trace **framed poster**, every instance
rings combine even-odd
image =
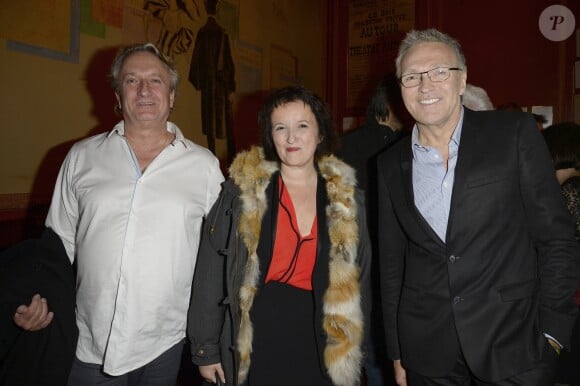
[[[270,88],[274,89],[292,85],[296,85],[299,83],[298,76],[298,59],[290,50],[280,46],[275,45],[271,45],[270,54],[271,54],[270,63]]]
[[[346,105],[347,109],[360,108],[366,106],[377,83],[386,75],[395,71],[395,60],[399,44],[405,33],[413,28],[415,24],[415,0],[350,0],[348,4],[347,69],[347,96]]]

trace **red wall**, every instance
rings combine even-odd
[[[554,122],[574,119],[573,100],[574,96],[573,73],[575,59],[575,34],[563,42],[554,42],[547,39],[540,33],[538,21],[541,12],[550,5],[559,4],[567,6],[576,16],[576,28],[580,30],[580,0],[415,0],[415,28],[422,29],[434,27],[458,39],[463,47],[466,56],[468,69],[468,82],[485,88],[495,106],[508,102],[515,102],[523,106],[553,106]],[[329,2],[329,35],[335,40],[330,46],[328,99],[333,107],[339,127],[343,117],[353,114],[353,109],[346,110],[344,98],[346,75],[346,52],[348,24],[344,25],[348,18],[345,13],[348,8],[348,0],[338,0]],[[358,111],[364,111],[364,105]],[[387,2],[391,0],[376,0]]]
[[[546,7],[555,4],[565,5],[575,14],[576,22],[580,23],[580,1],[530,0],[491,0],[487,1],[467,0],[416,0],[417,28],[435,27],[457,38],[462,45],[467,59],[468,71],[468,82],[485,88],[495,105],[510,102],[515,102],[523,106],[550,105],[554,107],[554,121],[573,119],[573,77],[575,38],[574,34],[564,42],[554,42],[547,39],[541,34],[538,25],[539,16]]]

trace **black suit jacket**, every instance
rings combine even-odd
[[[0,386],[55,386],[66,385],[68,377],[74,358],[78,333],[75,315],[75,278],[72,266],[59,236],[50,229],[46,229],[41,238],[24,241],[0,254]],[[13,317],[17,307],[22,304],[29,304],[32,297],[36,292],[47,299],[49,310],[54,311],[54,317],[50,325],[43,329],[35,332],[24,331],[14,324]]]
[[[574,239],[573,223],[562,198],[548,151],[531,115],[511,112],[475,112],[465,109],[446,237],[443,243],[414,206],[412,179],[412,161],[411,138],[405,138],[379,157],[378,164],[381,289],[389,358],[402,360],[405,367],[428,376],[443,376],[450,372],[461,349],[470,368],[477,377],[489,381],[503,379],[529,368],[539,361],[547,341],[542,333],[549,334],[565,345],[569,345],[570,332],[577,313],[572,297],[578,277],[579,246]]]

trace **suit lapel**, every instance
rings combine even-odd
[[[454,220],[457,218],[457,207],[461,202],[461,198],[465,185],[469,170],[472,170],[473,151],[477,151],[477,137],[482,130],[473,126],[473,112],[465,108],[463,123],[458,154],[458,158],[455,169],[454,183],[450,205],[450,209],[447,227],[447,240],[452,233]]]

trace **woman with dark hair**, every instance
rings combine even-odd
[[[255,147],[238,155],[230,167],[230,178],[224,185],[221,195],[205,222],[193,286],[188,330],[192,343],[192,358],[206,382],[215,383],[219,379],[229,385],[319,385],[358,385],[363,354],[362,344],[369,307],[369,274],[370,252],[362,194],[357,188],[353,169],[331,154],[336,137],[327,107],[316,95],[301,87],[287,87],[274,92],[263,105],[258,117],[263,147]]]
[[[542,132],[547,144],[553,160],[557,179],[561,186],[562,192],[566,199],[568,208],[576,220],[576,237],[580,242],[580,125],[573,122],[564,122],[550,126]]]
[[[580,243],[580,125],[573,122],[562,122],[548,127],[542,133],[552,157],[556,171],[556,177],[560,185],[568,207],[576,222],[576,238]],[[558,384],[578,385],[580,381],[580,370],[577,365],[580,361],[580,319],[577,319],[572,332],[571,345],[570,350],[562,352],[559,358],[554,381]],[[574,300],[580,311],[580,284],[578,282]]]

